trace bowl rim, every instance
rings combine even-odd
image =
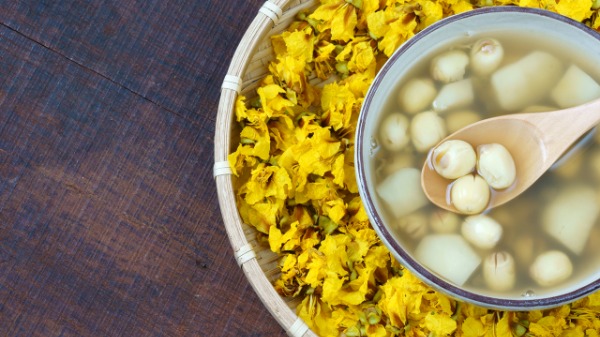
[[[474,16],[501,13],[518,13],[543,16],[575,27],[600,42],[600,33],[581,23],[556,13],[542,9],[513,6],[495,6],[479,8],[451,16],[434,23],[415,35],[399,47],[390,57],[378,73],[369,88],[363,102],[358,120],[355,138],[355,170],[360,195],[372,225],[381,240],[398,260],[425,283],[435,289],[455,298],[492,309],[511,310],[533,310],[549,308],[572,302],[600,289],[600,278],[567,292],[549,296],[537,298],[533,296],[520,299],[512,299],[489,296],[466,290],[451,283],[424,268],[403,249],[389,230],[385,227],[384,222],[375,208],[372,194],[367,187],[365,168],[366,164],[362,158],[362,154],[369,150],[365,142],[359,141],[365,137],[365,123],[367,111],[371,104],[377,88],[398,58],[414,45],[435,31],[462,19]]]

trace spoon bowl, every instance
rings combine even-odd
[[[475,148],[484,144],[497,143],[503,145],[511,154],[514,160],[516,168],[516,178],[514,184],[510,187],[493,194],[488,205],[488,209],[507,203],[525,191],[534,183],[584,134],[600,122],[600,99],[572,108],[548,112],[528,113],[506,115],[487,119],[472,124],[452,134],[439,143],[449,140],[464,140]],[[449,191],[452,181],[442,177],[432,168],[430,151],[428,158],[423,167],[421,177],[421,182],[424,193],[430,201],[439,207],[453,212],[460,213],[452,204],[449,197]]]

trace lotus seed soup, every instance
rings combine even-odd
[[[506,204],[489,209],[489,201],[517,184],[519,165],[501,142],[475,145],[461,140],[439,143],[448,135],[479,120],[512,113],[552,111],[572,107],[600,98],[600,69],[595,61],[563,44],[524,32],[519,34],[497,33],[467,37],[451,45],[441,46],[429,55],[425,55],[396,85],[384,104],[373,135],[370,169],[383,221],[416,261],[454,285],[492,296],[499,293],[517,298],[548,295],[558,288],[573,286],[599,277],[600,272],[600,133],[594,129],[579,140],[526,192]],[[426,162],[448,182],[447,199],[459,212],[446,211],[431,204],[424,194],[420,180],[421,170]]]

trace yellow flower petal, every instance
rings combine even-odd
[[[558,13],[577,21],[581,21],[585,19],[590,17],[592,13],[591,9],[591,5],[590,1],[572,0],[561,0],[557,2],[556,9]]]
[[[481,321],[470,316],[465,319],[466,320],[462,323],[461,330],[463,334],[462,337],[479,337],[485,334],[486,330],[484,326]]]
[[[432,313],[425,316],[424,323],[424,327],[437,336],[447,336],[454,332],[457,327],[457,322],[447,315]]]
[[[443,9],[441,1],[430,1],[419,1],[420,9],[417,14],[420,18],[419,30],[423,29],[435,22],[443,18]]]
[[[340,40],[346,42],[354,37],[354,29],[357,24],[357,17],[356,12],[353,6],[345,5],[337,11],[333,17],[331,24],[331,31],[333,40]]]

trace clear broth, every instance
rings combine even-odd
[[[579,255],[574,254],[546,233],[542,227],[542,213],[552,198],[566,188],[579,185],[591,186],[600,196],[600,132],[590,135],[587,142],[553,171],[547,173],[526,192],[511,202],[485,213],[499,222],[503,227],[503,237],[493,251],[507,250],[515,257],[517,268],[517,280],[514,288],[504,294],[515,297],[547,294],[555,288],[563,287],[566,283],[576,284],[592,277],[600,270],[600,227],[598,218],[591,231],[583,253]],[[498,40],[503,45],[505,54],[502,66],[513,62],[535,50],[545,51],[557,57],[563,63],[565,71],[570,64],[575,64],[598,82],[600,77],[597,61],[577,53],[569,53],[569,49],[543,36],[525,33],[517,35],[506,33],[496,33],[484,35]],[[531,254],[535,256],[546,250],[556,249],[567,253],[573,264],[573,273],[568,280],[554,287],[540,287],[529,276],[529,264],[518,260],[516,252],[525,245],[530,246]],[[389,152],[379,146],[373,156],[373,169],[376,185],[388,176],[384,172],[394,156],[405,155],[412,157],[412,167],[421,169],[428,153],[418,153],[410,143],[400,152]],[[424,57],[397,85],[393,92],[397,93],[407,80],[416,77],[429,77],[429,66],[432,59],[442,51],[455,48],[467,48],[481,36],[472,36],[459,43],[444,47]],[[468,110],[476,111],[480,119],[511,113],[516,111],[503,111],[492,101],[483,99],[481,93],[486,87],[486,82],[477,82],[475,102]],[[463,286],[469,290],[494,296],[494,291],[488,289],[484,282],[480,266]],[[379,121],[383,120],[388,114],[401,111],[395,93],[388,98],[380,115]],[[419,241],[410,238],[404,231],[394,231],[395,236],[406,248],[412,255]],[[430,204],[416,211],[426,214],[428,218],[439,209]],[[548,96],[547,98],[535,104],[558,109]],[[398,220],[389,213],[384,212],[384,221],[388,224]],[[454,110],[438,113],[444,119]],[[483,260],[490,251],[479,252]],[[412,115],[404,113],[410,120]],[[436,82],[438,90],[442,86]],[[468,69],[465,78],[470,76]]]

